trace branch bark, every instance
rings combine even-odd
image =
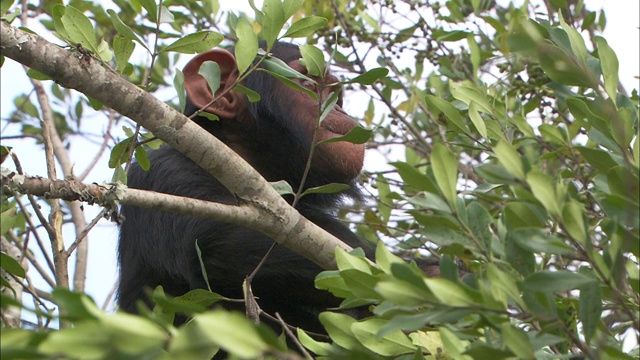
[[[223,143],[175,110],[122,78],[111,70],[106,68],[96,60],[89,61],[79,59],[76,53],[67,51],[37,35],[25,32],[1,20],[0,25],[0,46],[3,55],[47,75],[62,86],[76,90],[101,102],[148,129],[161,139],[187,156],[211,174],[240,199],[240,203],[230,217],[235,220],[239,209],[251,209],[252,218],[242,220],[242,225],[261,231],[282,245],[304,256],[325,269],[335,269],[334,251],[337,246],[350,251],[350,247],[303,217],[283,199],[259,173]],[[154,206],[162,206],[163,202],[157,197],[150,198],[138,190],[127,189],[122,204],[138,196],[141,203],[148,199]],[[210,217],[229,222],[222,213],[233,210],[224,205],[224,210]],[[222,210],[222,205],[200,201],[196,207],[205,206]],[[187,213],[196,214],[195,207],[191,207]],[[115,190],[126,188],[120,185]]]

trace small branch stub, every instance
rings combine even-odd
[[[2,193],[8,193],[29,194],[38,196],[49,199],[55,198],[70,201],[80,201],[85,202],[91,205],[97,204],[105,208],[109,215],[108,217],[113,221],[117,220],[119,197],[124,194],[123,190],[126,186],[119,184],[112,185],[86,184],[80,182],[73,178],[69,178],[62,180],[53,180],[41,177],[20,175],[3,168],[2,171]]]

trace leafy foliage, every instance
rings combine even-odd
[[[547,10],[527,4],[502,6],[490,1],[453,0],[438,2],[367,0],[336,1],[266,0],[260,10],[250,1],[256,20],[245,14],[222,14],[214,2],[115,1],[113,10],[85,1],[73,0],[67,6],[44,3],[35,19],[80,53],[81,48],[134,83],[153,93],[167,87],[179,54],[199,53],[219,45],[227,35],[238,40],[235,54],[242,75],[255,70],[256,63],[291,87],[310,92],[289,79],[306,77],[257,48],[258,38],[269,45],[282,38],[307,38],[301,53],[311,75],[323,73],[325,68],[344,74],[343,85],[369,95],[367,105],[352,112],[374,131],[369,147],[389,159],[387,168],[372,170],[363,181],[374,194],[363,209],[344,210],[360,236],[378,242],[375,265],[358,255],[337,251],[338,270],[320,273],[315,284],[344,299],[343,308],[369,306],[372,316],[359,320],[338,312],[324,312],[320,318],[331,339],[317,340],[298,328],[299,343],[317,356],[331,358],[499,359],[568,358],[576,353],[590,359],[634,359],[640,348],[623,349],[624,338],[638,336],[640,221],[638,103],[637,88],[629,95],[619,84],[617,56],[599,33],[607,23],[604,14],[585,9],[580,2],[552,1]],[[53,315],[42,306],[28,310],[42,320],[36,327],[2,328],[2,358],[210,358],[220,347],[238,357],[281,356],[288,350],[269,328],[254,325],[240,314],[208,309],[215,302],[228,300],[200,290],[169,300],[158,288],[155,293],[156,308],[139,316],[103,313],[88,297],[57,288],[50,298],[62,311]],[[56,103],[54,115],[57,132],[66,142],[82,134],[81,123],[90,100],[51,83],[49,91]],[[152,146],[152,136],[126,126],[126,137],[114,144],[108,166],[115,168],[114,179],[124,180],[124,169],[132,157],[148,166],[144,146]],[[38,108],[30,96],[20,95],[9,123],[21,125],[21,133],[42,142]],[[17,245],[26,242],[25,211],[2,194],[2,236],[10,231]],[[2,271],[14,279],[24,278],[25,270],[3,247]],[[440,259],[440,278],[427,278],[418,264],[427,253]],[[366,142],[372,132],[359,127],[337,140]],[[2,313],[20,304],[11,291],[2,293]],[[193,315],[193,320],[177,330],[171,323],[177,312]],[[307,193],[341,191],[340,184],[328,184]],[[136,47],[152,57],[148,64],[132,56]],[[48,325],[53,318],[74,326],[55,330]],[[210,88],[217,89],[220,75],[208,78]],[[277,184],[283,193],[293,192],[284,184]],[[16,288],[3,277],[3,288]],[[325,63],[324,52],[331,54],[331,63]],[[4,1],[2,12],[13,10]],[[180,75],[173,82],[181,89]]]

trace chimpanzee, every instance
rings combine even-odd
[[[122,207],[123,221],[120,232],[119,255],[120,268],[119,305],[124,311],[135,312],[137,300],[147,301],[144,290],[161,285],[167,293],[176,296],[197,288],[206,288],[195,245],[197,239],[212,291],[228,297],[242,299],[242,282],[256,267],[275,241],[259,232],[233,224],[178,214],[126,206]],[[195,116],[197,123],[229,146],[270,181],[286,180],[295,189],[301,183],[318,117],[318,102],[303,92],[291,89],[265,72],[255,71],[242,84],[261,95],[261,101],[251,104],[244,94],[232,90],[204,110],[219,116],[218,122]],[[252,282],[252,288],[262,310],[273,315],[277,311],[287,323],[315,332],[323,332],[317,316],[324,309],[338,305],[339,301],[330,294],[314,288],[314,279],[321,269],[309,260],[281,246],[276,246]],[[350,184],[350,190],[337,194],[316,194],[303,197],[296,207],[302,215],[353,247],[363,247],[370,258],[372,250],[335,217],[336,208],[344,198],[355,198],[359,194],[355,182],[363,164],[364,146],[345,142],[337,142],[319,145],[313,156],[311,170],[304,184],[305,188],[336,182]],[[227,204],[237,204],[236,198],[213,177],[175,149],[165,146],[150,153],[151,168],[146,172],[134,163],[128,175],[128,185],[133,188],[150,190]],[[204,78],[197,73],[204,61],[216,61],[222,72],[219,94],[228,89],[239,76],[234,56],[225,50],[214,49],[193,58],[184,68],[185,84],[188,100],[186,115],[191,114],[211,101],[213,96]],[[343,111],[341,95],[340,100],[318,129],[317,141],[345,134],[356,126],[356,121]],[[298,47],[287,43],[277,43],[270,52],[302,74],[306,74]],[[317,92],[325,100],[330,92],[342,90],[335,85],[339,79],[328,73],[324,78],[314,78],[321,86],[307,80],[296,79],[300,85]]]

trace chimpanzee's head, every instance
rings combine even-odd
[[[295,90],[263,71],[254,71],[241,84],[262,96],[258,103],[250,103],[245,94],[231,89],[239,75],[235,58],[228,50],[214,49],[196,56],[184,67],[185,85],[188,97],[188,105],[185,112],[188,116],[198,109],[217,115],[220,120],[214,121],[201,117],[194,119],[202,126],[223,141],[252,165],[269,181],[286,180],[294,189],[298,187],[309,155],[313,138],[317,126],[316,142],[346,134],[357,125],[356,121],[342,109],[342,91],[335,76],[330,73],[321,78],[308,75],[305,67],[302,63],[298,46],[286,43],[276,43],[271,51],[272,55],[282,60],[292,68],[314,80],[292,79],[298,84],[316,92],[320,100],[316,100],[301,91]],[[341,141],[319,145],[315,150],[310,173],[304,188],[322,185],[333,182],[351,184],[362,169],[365,146]],[[197,73],[204,61],[214,61],[219,65],[221,72],[221,83],[216,95],[219,99],[212,104],[208,105],[214,97],[204,78]],[[328,98],[330,93],[336,91],[341,93],[337,105],[318,127],[320,102]]]

